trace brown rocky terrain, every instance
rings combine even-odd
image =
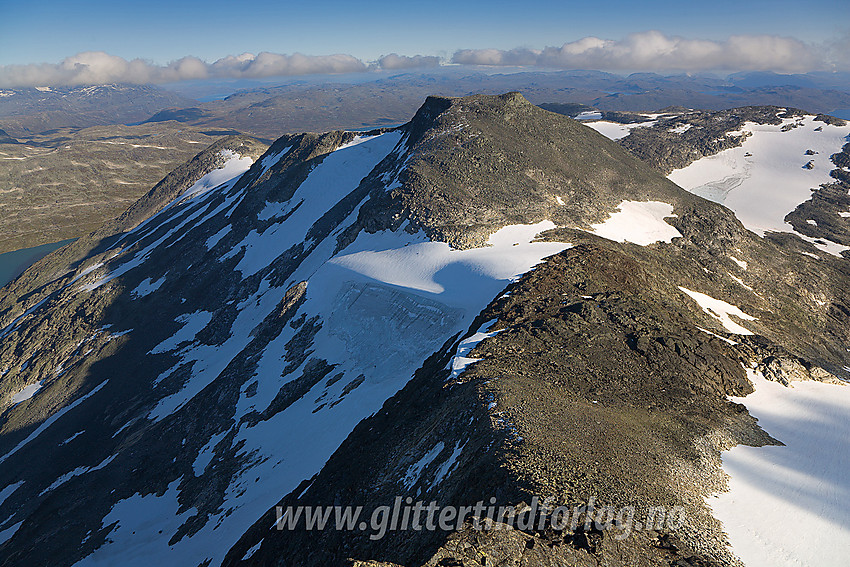
[[[122,213],[168,173],[223,136],[220,132],[204,132],[188,127],[174,127],[171,123],[133,126],[113,125],[74,129],[62,129],[23,138],[12,143],[0,143],[0,253],[83,236]]]

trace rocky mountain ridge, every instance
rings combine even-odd
[[[326,565],[373,561],[454,566],[473,560],[633,564],[735,564],[720,527],[701,498],[724,483],[718,453],[736,443],[776,443],[742,408],[726,399],[752,390],[743,365],[783,381],[848,379],[848,260],[831,254],[816,259],[780,233],[759,236],[747,230],[729,209],[685,191],[611,140],[576,121],[536,108],[516,92],[500,96],[430,97],[405,126],[364,132],[286,135],[267,148],[249,138],[225,138],[170,175],[118,220],[39,262],[8,287],[0,301],[0,395],[4,401],[0,434],[0,535],[3,564],[58,565],[109,563]],[[619,545],[600,533],[398,533],[378,543],[354,534],[270,530],[277,502],[382,504],[387,497],[424,494],[462,505],[486,495],[511,506],[536,496],[572,505],[596,495],[602,505],[682,505],[690,521],[680,529],[643,532]],[[461,340],[498,331],[461,357]],[[411,467],[440,444],[431,461],[410,477]]]

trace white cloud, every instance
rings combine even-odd
[[[440,66],[440,58],[436,56],[424,56],[420,55],[410,56],[399,55],[395,53],[383,56],[377,61],[377,66],[386,70],[394,70],[420,68],[428,68]]]
[[[556,47],[547,47],[541,50],[522,48],[508,50],[490,49],[470,49],[457,51],[452,58],[453,63],[494,66],[532,66],[569,69],[594,69],[618,71],[703,71],[707,70],[801,72],[817,70],[850,70],[850,35],[815,46],[793,38],[767,35],[748,35],[732,36],[723,41],[688,39],[649,31],[630,35],[620,41],[587,37]],[[141,84],[174,82],[184,80],[214,78],[244,78],[361,72],[378,69],[393,70],[438,67],[442,60],[437,56],[387,54],[369,65],[348,54],[313,56],[296,53],[290,55],[264,52],[228,56],[209,63],[190,55],[164,65],[159,65],[140,59],[127,60],[104,52],[82,52],[55,64],[48,63],[0,66],[0,88],[35,86],[81,85],[121,82]]]
[[[367,70],[367,65],[350,55],[309,56],[298,53],[287,55],[264,52],[255,55],[248,53],[237,56],[228,56],[209,64],[195,57],[187,56],[166,65],[157,65],[140,59],[128,60],[102,52],[84,52],[67,58],[57,64],[0,65],[0,88],[7,87],[103,84],[117,82],[142,84],[174,82],[184,80],[212,78],[255,78],[275,76],[358,72]]]
[[[623,40],[610,40],[588,37],[556,47],[547,47],[541,50],[518,48],[510,50],[482,49],[461,50],[454,54],[452,62],[462,64],[505,66],[528,65],[569,69],[697,71],[714,70],[800,72],[833,68],[823,47],[810,45],[793,38],[767,35],[750,35],[732,36],[723,41],[690,39],[665,35],[657,31],[649,31],[630,35]],[[848,66],[846,55],[845,60],[837,65]]]
[[[261,52],[257,56],[247,53],[236,57],[230,56],[219,60],[210,65],[211,75],[218,77],[247,78],[257,78],[275,76],[361,72],[367,69],[364,63],[350,55],[340,54],[325,56],[311,56],[298,53],[288,55],[265,52]]]
[[[850,71],[850,31],[837,38],[826,42],[827,57],[832,70]]]

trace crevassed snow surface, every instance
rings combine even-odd
[[[673,217],[673,205],[657,201],[640,202],[636,201],[623,201],[619,205],[617,211],[613,213],[602,223],[591,225],[594,233],[601,237],[620,242],[629,242],[644,246],[657,242],[671,242],[672,238],[683,236],[676,228],[664,221],[664,218]]]
[[[235,431],[228,447],[240,447],[238,456],[244,467],[231,478],[221,506],[196,533],[169,546],[165,544],[186,518],[173,495],[179,493],[179,483],[171,485],[166,495],[135,496],[132,502],[145,506],[116,506],[103,525],[119,520],[121,526],[133,525],[83,560],[80,565],[119,563],[126,565],[219,563],[236,540],[281,497],[318,472],[359,421],[381,409],[384,402],[406,384],[423,360],[439,349],[450,336],[468,330],[475,317],[507,284],[550,255],[569,247],[569,243],[531,242],[542,231],[556,227],[552,222],[506,227],[491,236],[487,247],[453,251],[449,246],[403,230],[361,234],[343,250],[336,254],[337,236],[355,221],[366,198],[324,240],[311,242],[308,253],[285,286],[266,277],[256,291],[241,301],[228,338],[215,346],[200,344],[194,337],[211,319],[207,312],[186,313],[178,319],[183,327],[152,350],[159,353],[171,352],[191,371],[178,390],[162,398],[147,417],[157,421],[181,410],[184,404],[213,382],[254,338],[252,332],[280,303],[290,285],[307,281],[306,295],[293,320],[316,318],[321,324],[312,340],[310,356],[297,368],[283,375],[289,344],[299,329],[287,324],[259,355],[255,375],[245,380],[233,416]],[[401,133],[390,132],[377,136],[360,138],[324,157],[286,203],[268,203],[260,216],[282,219],[260,232],[252,231],[227,254],[245,250],[236,268],[244,278],[253,275],[294,245],[302,243],[311,227],[326,211],[357,188],[361,180],[392,151],[400,151]],[[266,411],[284,385],[304,375],[315,358],[328,361],[335,381],[323,379],[283,410],[259,421],[241,419],[249,413]],[[139,265],[155,246],[164,245],[221,211],[226,217],[245,194],[223,187],[226,202],[209,211],[203,206],[125,262]],[[196,454],[193,473],[202,475],[217,449],[214,438]],[[275,160],[266,157],[262,165],[270,168]]]
[[[727,331],[741,335],[752,335],[753,333],[744,327],[732,320],[730,316],[734,316],[743,320],[755,320],[755,317],[749,315],[740,310],[737,306],[728,303],[699,292],[693,291],[683,287],[679,286],[679,289],[695,300],[705,312],[722,324]]]
[[[708,498],[707,502],[729,536],[733,552],[749,567],[798,567],[803,566],[846,567],[850,552],[850,455],[845,446],[850,434],[850,387],[818,382],[794,382],[794,388],[787,388],[751,371],[747,371],[756,388],[754,394],[733,400],[745,405],[763,429],[786,446],[751,447],[739,445],[722,454],[723,468],[730,475],[729,491]]]
[[[821,184],[833,182],[828,173],[835,167],[830,160],[830,155],[840,150],[850,134],[850,125],[836,126],[814,121],[814,116],[782,120],[782,125],[745,124],[741,130],[751,133],[742,146],[725,150],[715,155],[702,158],[684,168],[673,171],[668,178],[689,191],[729,207],[748,229],[762,235],[767,231],[793,231],[792,227],[784,221],[785,216],[811,197],[811,191]],[[800,124],[786,132],[780,130],[786,124]],[[801,167],[811,160],[814,166],[811,170]],[[818,153],[814,155],[804,155],[810,149]]]

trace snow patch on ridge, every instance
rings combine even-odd
[[[22,485],[26,482],[22,480],[8,485],[0,491],[0,506],[12,494]]]
[[[726,330],[732,333],[742,335],[752,335],[753,333],[744,327],[733,321],[730,316],[734,316],[740,319],[751,321],[755,320],[756,318],[745,313],[736,306],[730,304],[724,301],[713,298],[705,294],[698,292],[679,286],[678,288],[689,296],[709,315],[716,320],[721,323]]]
[[[458,441],[453,449],[452,453],[449,457],[437,470],[433,481],[431,484],[430,489],[432,489],[442,482],[452,471],[457,461],[465,446],[465,444],[461,445],[461,441]]]
[[[140,283],[131,293],[134,297],[139,298],[150,294],[159,289],[159,288],[166,280],[165,276],[163,276],[155,281],[151,278],[147,278]]]
[[[730,259],[738,265],[741,269],[746,270],[747,270],[748,263],[745,261],[740,260],[735,257],[731,256],[730,255]]]
[[[49,486],[40,492],[39,497],[50,491],[55,489],[74,477],[101,469],[108,465],[113,460],[117,457],[117,453],[109,456],[97,465],[89,467],[85,466],[77,468],[61,476]]]
[[[171,336],[152,349],[150,354],[158,354],[170,351],[175,349],[182,344],[188,342],[193,341],[198,332],[208,325],[212,319],[213,313],[205,311],[199,311],[194,313],[186,314],[179,316],[176,321],[183,324],[181,328]]]
[[[814,238],[795,232],[793,233],[803,240],[811,244],[821,251],[836,256],[841,257],[841,253],[845,251],[850,250],[850,246],[846,246],[827,240]]]
[[[27,386],[12,396],[12,404],[17,404],[26,400],[30,399],[35,393],[41,389],[43,381],[39,381],[34,383]]]
[[[673,238],[683,236],[676,228],[664,221],[665,218],[677,216],[672,214],[673,205],[657,201],[638,202],[625,200],[618,205],[618,211],[613,213],[604,222],[592,225],[593,233],[604,238],[620,242],[629,242],[643,246],[658,242],[671,242]]]
[[[230,150],[222,150],[219,155],[226,160],[223,166],[207,173],[203,176],[191,187],[182,193],[174,202],[178,203],[205,193],[211,189],[215,188],[239,176],[248,171],[253,163],[253,159],[249,157],[242,158],[239,154]]]
[[[0,458],[0,464],[7,459],[38,436],[66,413],[72,410],[87,399],[95,394],[107,384],[109,380],[106,380],[100,384],[88,393],[75,401],[59,410],[42,423],[39,427],[10,451]]]
[[[206,468],[212,460],[215,452],[216,445],[225,437],[228,432],[228,429],[218,434],[213,435],[207,443],[202,447],[193,463],[193,469],[196,477],[200,477],[204,472]]]
[[[615,141],[628,136],[633,128],[646,127],[654,125],[657,121],[654,120],[645,122],[623,124],[615,122],[605,121],[588,122],[584,124],[608,138]]]
[[[489,332],[488,331],[497,320],[493,320],[484,324],[476,333],[460,342],[456,350],[456,353],[449,362],[446,368],[452,371],[446,381],[457,378],[470,365],[482,359],[472,358],[466,356],[481,342],[485,339],[492,337],[502,331],[500,330]]]
[[[407,490],[408,490],[419,480],[421,473],[428,465],[432,463],[445,447],[444,443],[440,441],[420,459],[409,467],[402,482]]]

